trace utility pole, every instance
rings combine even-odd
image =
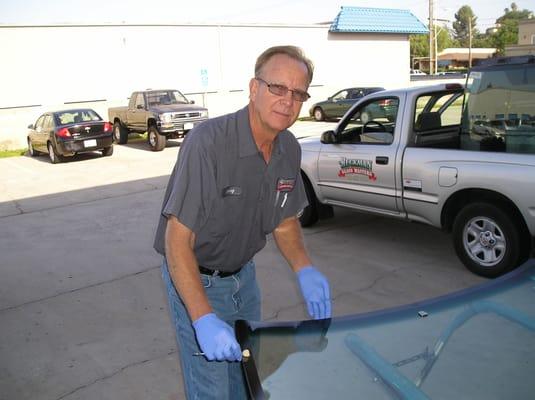
[[[436,63],[435,40],[436,33],[434,23],[434,0],[429,0],[429,73],[431,74],[436,73]]]
[[[470,16],[468,20],[469,34],[469,46],[468,65],[469,69],[471,69],[472,65],[472,19]]]

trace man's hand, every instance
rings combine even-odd
[[[331,304],[329,284],[327,278],[313,266],[306,266],[298,271],[297,275],[302,294],[306,302],[309,315],[315,319],[323,319],[331,317]]]
[[[204,353],[205,357],[210,361],[216,360],[219,361],[241,361],[242,357],[241,349],[235,337],[234,330],[225,322],[220,319],[213,313],[207,313],[192,323],[201,349]]]

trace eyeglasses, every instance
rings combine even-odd
[[[285,96],[288,92],[288,91],[292,92],[292,99],[299,102],[303,102],[309,99],[310,95],[306,92],[298,89],[294,89],[292,90],[285,86],[279,84],[269,83],[262,79],[257,77],[255,79],[266,84],[267,87],[270,93],[279,96]]]

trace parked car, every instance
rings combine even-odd
[[[165,90],[150,90],[135,92],[131,94],[128,106],[120,107],[113,107],[108,109],[108,118],[113,124],[115,142],[119,144],[127,144],[129,132],[148,133],[148,143],[152,151],[160,151],[164,149],[168,139],[183,138],[195,126],[208,118],[208,110],[203,107],[194,105],[194,101],[190,101],[180,91],[173,89]]]
[[[397,101],[390,99],[384,99],[379,101],[370,103],[359,112],[355,117],[363,124],[365,124],[372,120],[385,120],[389,122],[393,122],[395,120],[397,111]]]
[[[353,88],[347,88],[337,92],[326,100],[313,104],[309,111],[310,116],[314,117],[315,121],[321,121],[332,118],[338,118],[343,116],[353,104],[367,95],[385,89],[381,87],[355,87]]]
[[[535,390],[535,361],[535,324],[533,279],[535,272],[535,259],[531,259],[523,266],[496,280],[440,297],[393,308],[320,320],[294,321],[236,321],[236,335],[241,348],[247,351],[241,362],[251,400],[277,399],[310,400],[339,399],[401,399],[410,400],[453,399],[531,399]]]
[[[29,153],[32,157],[44,153],[48,153],[50,160],[53,164],[64,161],[67,157],[71,157],[78,153],[101,151],[103,156],[111,156],[113,152],[113,126],[108,122],[103,120],[97,112],[88,108],[82,109],[73,109],[43,113],[35,123],[28,126],[29,131],[27,139]]]
[[[427,75],[426,73],[418,69],[410,69],[410,75],[413,76],[423,76]]]
[[[487,135],[501,137],[505,137],[517,134],[521,134],[524,133],[532,136],[535,135],[535,126],[521,122],[523,120],[505,120],[501,119],[499,120],[476,120],[473,124],[473,132],[482,135]]]

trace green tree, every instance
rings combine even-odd
[[[453,37],[452,31],[449,29],[444,25],[445,26],[437,27],[437,46],[438,52],[442,51],[443,49],[448,48],[449,48],[457,46],[456,41]]]
[[[410,50],[411,58],[420,57],[429,57],[429,34],[422,35],[421,33],[417,35],[409,35],[410,46]]]
[[[516,20],[518,23],[518,20],[530,18],[533,14],[533,12],[527,9],[519,10],[517,5],[513,2],[511,5],[511,9],[505,8],[504,10],[504,14],[496,20],[496,23],[500,24],[509,19]]]
[[[411,65],[414,58],[425,58],[429,57],[429,34],[424,35],[420,34],[418,35],[410,35],[409,38],[410,43]],[[446,48],[455,47],[456,45],[455,41],[452,37],[452,33],[446,26],[440,27],[440,29],[437,25],[437,51],[439,52]]]
[[[518,24],[519,20],[528,18],[533,15],[533,12],[527,9],[519,10],[515,2],[511,3],[511,9],[507,8],[504,9],[504,14],[496,20],[498,28],[497,32],[493,34],[488,38],[489,44],[497,49],[498,54],[503,54],[507,45],[518,44]]]
[[[492,38],[490,35],[484,34],[478,34],[473,38],[472,45],[473,48],[492,48],[494,47],[494,43],[492,42]]]
[[[458,11],[455,15],[455,20],[452,25],[453,25],[454,37],[458,42],[461,47],[468,47],[470,42],[470,23],[471,25],[472,38],[477,36],[479,33],[476,28],[477,18],[474,14],[470,6],[464,4]]]

